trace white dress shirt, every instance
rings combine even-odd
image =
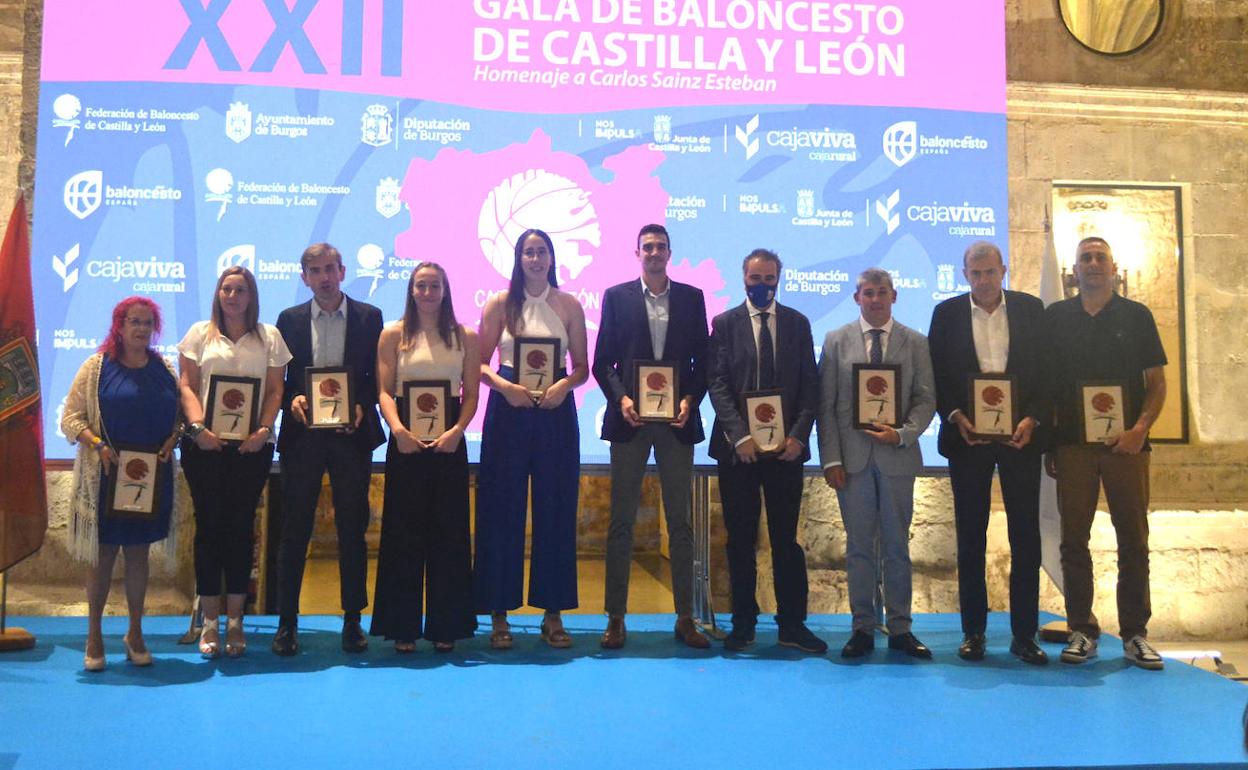
[[[671,283],[670,278],[661,292],[657,294],[652,293],[646,285],[644,280],[640,279],[641,283],[643,296],[645,303],[653,353],[656,360],[662,360],[665,348],[665,344],[670,318],[670,295]]]
[[[972,295],[968,295],[971,306],[971,322],[974,345],[981,373],[1002,373],[1006,369],[1009,347],[1009,331],[1007,310],[1004,293],[1002,293],[1000,304],[991,314],[976,303]]]
[[[341,366],[344,360],[346,328],[347,296],[342,293],[339,307],[330,311],[325,311],[314,298],[311,302],[311,338],[314,367]]]
[[[890,316],[889,320],[881,327],[872,327],[860,314],[859,323],[860,329],[863,335],[864,344],[867,354],[867,361],[869,362],[871,358],[872,338],[870,331],[874,328],[879,328],[884,332],[880,335],[881,355],[881,361],[883,361],[888,349],[889,342],[894,325],[894,319]]]

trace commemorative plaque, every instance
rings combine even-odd
[[[308,427],[312,429],[337,429],[351,427],[354,422],[354,391],[351,370],[347,367],[310,367],[305,370],[306,388],[306,395],[308,406]]]
[[[634,365],[635,382],[637,383],[637,397],[635,406],[640,420],[644,422],[675,422],[679,413],[679,384],[677,367],[670,362],[656,361],[636,361]]]
[[[450,415],[451,396],[449,380],[409,380],[402,383],[402,395],[404,407],[401,414],[405,427],[421,442],[432,442],[442,435],[451,424]]]
[[[1103,381],[1099,382],[1078,382],[1080,413],[1085,443],[1101,444],[1122,434],[1126,429],[1126,385],[1120,381]]]
[[[750,435],[754,440],[759,453],[764,455],[777,454],[783,450],[786,436],[784,415],[781,390],[776,389],[747,392],[743,394],[743,407]]]
[[[554,381],[561,364],[561,343],[558,338],[548,337],[519,337],[515,339],[514,367],[513,381],[525,387],[535,399],[541,396]]]
[[[1019,421],[1017,389],[1017,380],[1015,375],[993,373],[989,374],[972,374],[969,378],[969,400],[970,412],[967,416],[972,422],[975,429],[971,436],[976,439],[1004,441],[1010,440]]]
[[[160,497],[159,492],[162,481],[161,464],[159,460],[159,449],[139,446],[118,444],[111,447],[116,454],[117,464],[108,474],[106,496],[108,506],[105,515],[113,518],[152,519],[157,516]]]
[[[895,364],[854,364],[852,370],[853,402],[853,427],[859,429],[873,428],[881,424],[897,428],[902,426],[898,386],[902,368]]]
[[[208,401],[204,420],[206,427],[225,443],[238,444],[246,440],[257,427],[261,384],[260,378],[212,374],[209,382]]]

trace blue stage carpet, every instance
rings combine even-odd
[[[846,616],[816,616],[808,624],[832,646],[828,656],[809,656],[777,646],[775,625],[760,624],[757,644],[746,654],[726,654],[718,643],[708,653],[686,649],[671,640],[672,616],[630,616],[627,649],[608,653],[597,646],[603,617],[567,615],[576,646],[564,651],[549,650],[537,636],[538,616],[516,616],[516,649],[493,653],[483,632],[451,654],[435,654],[425,641],[415,655],[397,656],[390,645],[373,637],[368,654],[348,657],[339,650],[338,618],[303,618],[300,656],[280,660],[267,649],[277,622],[273,617],[247,618],[250,649],[242,660],[203,661],[192,647],[174,643],[187,626],[185,617],[149,617],[144,628],[157,663],[143,670],[125,663],[121,643],[125,618],[105,619],[109,669],[96,675],[81,671],[85,618],[11,618],[38,636],[35,650],[0,655],[0,769],[54,768],[455,767],[561,768],[670,767],[881,768],[1161,766],[1243,765],[1241,718],[1248,688],[1174,661],[1160,674],[1127,666],[1116,638],[1104,637],[1099,659],[1079,667],[1057,663],[1058,645],[1045,646],[1054,660],[1046,669],[1026,666],[1008,655],[1008,616],[991,616],[989,659],[974,665],[958,660],[959,623],[954,615],[918,616],[915,633],[935,650],[934,662],[915,662],[879,647],[865,662],[844,662],[838,654],[850,627]]]

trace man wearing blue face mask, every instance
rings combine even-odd
[[[756,248],[742,263],[747,301],[714,318],[709,346],[708,393],[716,415],[709,452],[718,462],[719,489],[727,534],[727,551],[732,597],[733,629],[725,641],[726,649],[737,652],[753,644],[759,608],[755,600],[757,536],[761,510],[760,491],[766,497],[780,644],[821,655],[828,646],[805,626],[808,592],[805,555],[796,538],[803,484],[803,464],[810,456],[808,443],[818,405],[818,384],[810,323],[804,315],[775,301],[782,261],[774,252]]]

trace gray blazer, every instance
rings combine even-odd
[[[936,403],[933,373],[927,339],[920,333],[895,321],[882,363],[900,365],[900,410],[904,416],[900,446],[884,445],[852,427],[853,415],[852,366],[869,360],[858,318],[850,323],[826,334],[819,369],[821,389],[818,422],[818,440],[822,465],[840,462],[848,473],[861,472],[873,456],[881,472],[887,475],[916,475],[922,468],[922,459],[917,440],[933,419]]]

